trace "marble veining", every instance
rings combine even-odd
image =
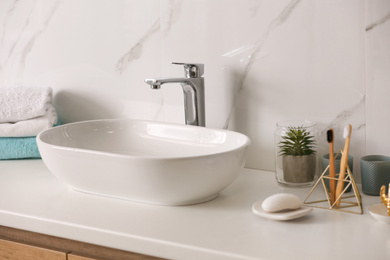
[[[167,36],[171,29],[171,27],[177,20],[181,13],[183,1],[174,0],[170,0],[168,4],[167,3],[167,7],[166,14],[162,16],[164,17],[168,17],[165,19],[167,20],[162,29],[162,36],[165,37]]]
[[[320,147],[319,145],[318,155],[321,156],[328,153],[328,145],[327,147],[325,140],[327,140],[327,130],[331,128],[334,130],[335,135],[334,139],[335,145],[335,153],[343,148],[345,141],[343,135],[344,127],[351,123],[352,127],[352,133],[351,137],[352,143],[351,148],[353,148],[351,154],[355,159],[354,162],[354,171],[356,171],[355,178],[358,181],[360,181],[360,165],[359,158],[365,154],[364,152],[358,144],[365,140],[364,136],[366,135],[366,124],[365,117],[360,114],[364,109],[366,105],[366,99],[364,94],[361,99],[357,103],[346,109],[337,114],[335,118],[331,120],[329,124],[318,126],[320,127],[318,135],[319,144],[326,144]]]
[[[286,21],[295,8],[299,4],[300,0],[293,0],[286,5],[286,6],[281,12],[269,25],[263,34],[259,38],[256,42],[253,47],[254,49],[253,53],[250,54],[248,62],[242,74],[236,87],[235,93],[235,97],[233,101],[232,107],[223,127],[225,129],[229,129],[229,123],[231,119],[236,103],[237,97],[240,93],[244,86],[245,81],[253,65],[253,63],[257,61],[263,47],[268,38],[270,33],[277,27],[286,22]]]
[[[327,129],[322,131],[325,134],[328,129],[329,128],[334,127],[342,127],[348,124],[349,120],[351,120],[351,116],[356,113],[358,112],[358,110],[365,107],[365,95],[364,95],[361,100],[346,110],[342,111],[337,115],[335,119],[331,121],[327,127],[326,126]],[[363,124],[362,124],[357,127],[354,127],[354,129],[361,129],[362,125],[365,125]],[[361,118],[362,120],[365,118]]]
[[[119,73],[123,73],[131,62],[141,57],[142,55],[142,50],[145,43],[150,40],[152,36],[158,33],[163,32],[163,36],[169,33],[171,25],[175,22],[176,18],[176,13],[180,13],[181,4],[182,3],[174,0],[170,0],[168,6],[170,7],[166,10],[165,14],[161,16],[168,17],[168,21],[162,30],[161,24],[162,22],[160,17],[157,17],[156,21],[152,25],[140,39],[131,47],[129,51],[122,56],[118,61],[116,65],[116,71]]]
[[[369,31],[380,25],[385,23],[389,21],[390,19],[390,12],[388,13],[384,16],[375,22],[374,22],[371,24],[367,26],[365,30],[368,31]]]
[[[3,73],[3,67],[6,67],[13,55],[18,61],[18,67],[16,70],[17,77],[18,79],[15,83],[15,85],[20,85],[22,81],[23,75],[25,69],[26,63],[27,58],[33,49],[36,42],[39,38],[45,31],[49,25],[51,20],[59,6],[60,6],[61,0],[57,0],[55,1],[51,1],[49,5],[48,10],[44,15],[43,18],[37,16],[43,14],[36,11],[37,6],[32,6],[31,10],[26,18],[23,26],[13,43],[9,49],[4,62],[0,68]],[[10,6],[7,12],[3,26],[3,31],[2,44],[4,39],[7,28],[7,20],[12,18],[18,15],[17,5],[21,6],[21,2],[15,1]]]
[[[158,17],[157,19],[153,24],[146,32],[140,40],[126,53],[121,57],[117,63],[116,67],[116,71],[120,73],[121,73],[126,69],[128,64],[137,59],[141,57],[142,53],[142,50],[143,46],[148,39],[156,33],[158,33],[160,29],[160,20]]]
[[[253,53],[250,56],[250,58],[242,75],[238,85],[238,92],[243,88],[245,80],[248,74],[251,69],[253,64],[257,59],[257,57],[261,51],[264,44],[267,40],[269,36],[270,33],[277,27],[284,23],[288,18],[296,6],[299,4],[300,0],[292,0],[281,12],[269,25],[265,31],[257,41],[256,40],[255,46],[257,46]]]

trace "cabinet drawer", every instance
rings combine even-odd
[[[27,260],[25,259],[34,260],[66,260],[67,252],[63,252],[39,247],[23,244],[11,241],[5,240],[0,239],[0,259],[9,260]]]
[[[92,258],[80,256],[70,253],[68,255],[68,260],[97,260],[94,258]]]

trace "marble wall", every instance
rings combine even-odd
[[[359,171],[359,158],[366,154],[390,154],[390,123],[387,118],[390,109],[390,0],[212,0],[24,0],[1,0],[0,5],[0,87],[21,86],[52,86],[55,93],[55,105],[63,123],[100,118],[133,118],[183,123],[184,119],[182,91],[180,85],[165,85],[158,91],[152,90],[143,82],[144,78],[166,76],[183,76],[183,68],[170,64],[171,61],[205,63],[206,99],[206,123],[208,127],[231,129],[248,135],[253,140],[246,167],[260,169],[275,170],[273,134],[277,122],[292,119],[306,119],[316,122],[319,132],[319,156],[327,152],[326,129],[334,127],[336,138],[336,150],[343,147],[342,131],[345,125],[352,124],[351,153],[355,159],[355,173]]]

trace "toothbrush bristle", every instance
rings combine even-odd
[[[343,137],[344,139],[348,137],[349,136],[350,128],[349,126],[345,126],[344,128]]]
[[[333,140],[333,133],[332,129],[329,129],[327,132],[327,139],[328,143],[331,143]]]

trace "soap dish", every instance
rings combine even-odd
[[[252,207],[252,209],[253,213],[259,216],[270,219],[274,220],[283,221],[291,220],[299,218],[305,216],[310,213],[313,209],[314,208],[302,206],[300,208],[293,210],[286,210],[275,212],[268,212],[263,210],[262,205],[263,201],[259,201],[255,203],[254,203]]]
[[[376,219],[385,223],[390,224],[390,216],[388,216],[386,205],[385,207],[384,204],[375,204],[369,208],[369,213]]]

